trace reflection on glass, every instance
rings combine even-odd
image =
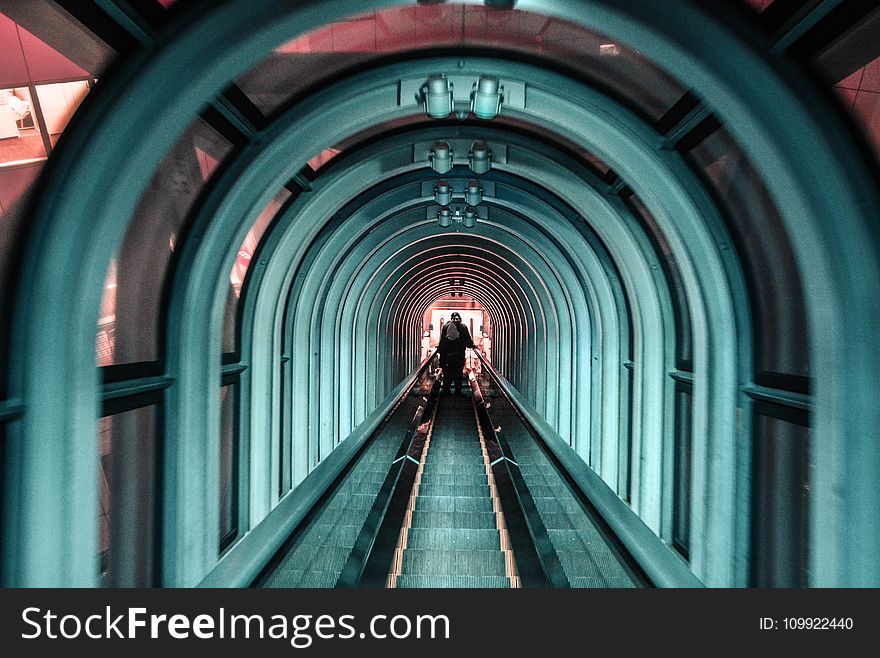
[[[39,160],[31,164],[14,167],[0,167],[0,372],[7,372],[7,345],[6,334],[9,327],[9,315],[12,308],[10,282],[17,269],[20,251],[19,237],[28,223],[23,211],[26,206],[33,183],[41,172],[45,160]],[[5,394],[6,378],[0,376],[0,394]]]
[[[756,354],[756,382],[773,386],[781,386],[775,379],[778,374],[799,377],[799,383],[788,382],[785,386],[805,389],[810,372],[809,340],[805,312],[805,297],[795,258],[780,216],[757,171],[724,128],[720,128],[692,148],[686,147],[686,154],[701,172],[720,203],[742,263],[753,301]]]
[[[758,466],[755,475],[755,556],[753,560],[753,585],[759,587],[804,587],[808,585],[807,558],[809,522],[809,507],[808,502],[810,475],[809,448],[809,428],[802,424],[759,413],[756,418],[755,439],[755,462]],[[772,412],[772,408],[763,409]]]
[[[221,388],[220,484],[219,498],[220,510],[219,549],[222,550],[232,543],[238,534],[238,476],[238,430],[237,426],[238,402],[238,384],[229,384]]]
[[[41,85],[36,87],[38,97],[45,124],[53,146],[89,90],[88,80],[75,81]]]
[[[877,58],[837,82],[834,88],[840,98],[862,129],[872,146],[876,157],[880,161],[880,58]]]
[[[111,260],[106,278],[99,316],[96,343],[97,363],[98,367],[112,365],[113,361],[113,349],[115,342],[115,319],[116,297],[116,258]]]
[[[677,385],[676,392],[673,481],[673,545],[686,560],[689,556],[690,542],[690,523],[692,460],[692,449],[693,443],[691,413],[692,415],[692,396],[690,390]]]
[[[330,148],[325,149],[308,161],[308,165],[314,170],[316,171],[325,165],[342,151],[338,148]]]
[[[237,339],[237,330],[236,315],[242,287],[252,258],[266,230],[283,204],[292,195],[288,189],[283,189],[273,198],[260,214],[247,234],[238,251],[237,259],[230,273],[230,285],[224,322],[223,343],[223,353],[230,353],[236,351]]]
[[[500,115],[493,123],[518,128],[524,132],[540,138],[550,144],[555,143],[564,149],[580,158],[600,176],[605,176],[610,170],[610,166],[603,160],[580,144],[569,140],[559,134],[532,123],[509,116]]]
[[[40,128],[35,119],[35,114],[29,89],[24,87],[0,89],[0,166],[20,165],[46,158],[47,154]]]
[[[752,7],[755,11],[760,12],[764,12],[771,3],[772,5],[773,0],[742,0],[747,4]]]
[[[393,52],[449,46],[491,47],[538,55],[601,85],[655,121],[684,94],[684,89],[635,51],[598,33],[561,20],[523,11],[457,4],[443,4],[392,8],[371,12],[324,26],[284,44],[238,81],[238,85],[263,112],[270,114],[310,85],[357,64]]]
[[[230,142],[199,118],[181,138],[159,166],[132,219],[120,250],[108,273],[101,313],[102,323],[98,328],[99,351],[98,360],[100,365],[158,361],[163,318],[161,312],[162,298],[167,274],[176,246],[177,238],[185,228],[185,223],[206,183],[232,148]],[[102,347],[102,331],[106,340]]]
[[[652,215],[637,196],[633,194],[627,198],[627,202],[630,207],[641,220],[651,239],[661,263],[671,291],[676,322],[676,351],[677,369],[691,371],[693,367],[692,362],[692,340],[690,310],[679,267],[672,253],[666,237],[660,229]]]
[[[118,587],[144,587],[152,585],[154,573],[155,504],[158,494],[156,483],[156,440],[157,421],[156,406],[151,406],[103,417],[99,421],[99,555],[102,585]]]

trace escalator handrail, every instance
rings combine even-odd
[[[646,586],[665,587],[704,587],[703,583],[691,572],[687,563],[670,549],[657,535],[601,478],[583,459],[523,397],[481,354],[477,353],[482,365],[532,434],[541,443],[556,466],[566,477],[581,499],[594,513],[626,556],[637,576]]]
[[[418,408],[386,475],[337,582],[336,588],[384,588],[392,565],[396,548],[428,433],[430,422],[433,417],[439,394],[440,380],[435,378],[429,395]]]
[[[230,586],[236,587],[257,586],[268,578],[283,555],[288,552],[314,515],[335,491],[415,385],[432,361],[434,355],[429,353],[412,373],[406,377],[364,421],[324,459],[314,468],[298,486],[287,493],[265,519],[241,539],[237,550],[229,552],[200,585],[205,587]]]
[[[474,398],[474,404],[485,441],[490,463],[508,531],[521,582],[524,587],[538,587],[569,588],[570,584],[518,464],[512,457],[512,452],[502,434],[497,431],[479,385],[474,377],[471,381]]]

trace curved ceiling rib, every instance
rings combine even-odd
[[[455,275],[498,322],[497,353],[507,375],[617,496],[664,542],[675,542],[680,518],[687,518],[687,569],[710,586],[743,582],[743,540],[737,537],[750,512],[742,503],[750,472],[742,387],[753,386],[751,310],[741,265],[716,202],[692,167],[636,104],[621,102],[611,89],[533,53],[527,64],[501,52],[479,57],[452,51],[446,56],[417,52],[338,72],[270,115],[265,125],[247,126],[245,144],[212,179],[178,251],[168,302],[164,438],[163,578],[168,585],[197,585],[219,561],[217,538],[222,328],[230,271],[250,220],[287,184],[304,190],[278,214],[249,273],[240,371],[251,461],[245,468],[255,488],[241,519],[252,527],[267,518],[280,495],[265,472],[279,444],[295,451],[294,484],[375,408],[416,359],[421,316]],[[105,275],[140,198],[167,151],[200,111],[290,37],[367,9],[409,5],[403,0],[310,2],[229,0],[195,3],[101,81],[53,155],[36,202],[14,312],[9,389],[25,410],[12,426],[15,449],[7,480],[17,502],[6,523],[16,529],[3,562],[13,584],[94,584],[95,507],[94,412],[100,389],[94,366],[94,324]],[[864,427],[879,425],[880,353],[872,348],[880,304],[880,248],[877,193],[853,143],[808,79],[710,5],[691,2],[619,3],[606,0],[521,0],[517,6],[607,34],[699,99],[707,113],[719,118],[761,175],[780,216],[806,289],[815,390],[810,398],[811,448],[816,463],[809,541],[813,584],[872,583],[880,569],[872,500],[880,495],[880,477],[862,465],[880,463],[880,447],[864,440]],[[471,233],[442,231],[426,216],[433,179],[422,147],[442,130],[471,138],[473,126],[425,128],[419,89],[436,72],[467,80],[494,74],[506,85],[504,117],[485,132],[510,143],[485,179],[496,187],[483,203],[489,214]],[[693,336],[693,373],[676,373],[674,300],[660,262],[675,259]],[[672,465],[682,381],[689,392],[688,500],[684,513],[676,505]],[[669,253],[660,253],[648,230],[618,194],[632,191],[647,208]],[[343,143],[349,146],[306,183],[300,175],[311,156]],[[594,154],[617,173],[613,187],[577,158]],[[282,392],[308,422],[302,431],[275,405]],[[46,463],[54,486],[44,493],[35,466]],[[589,359],[589,381],[575,380],[578,362]],[[173,104],[154,90],[171,86],[178,91]],[[449,177],[470,177],[460,157]],[[559,136],[559,144],[534,147],[547,134]],[[57,574],[47,581],[43,566],[57,563]],[[63,466],[52,455],[71,455]]]

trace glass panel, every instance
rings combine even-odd
[[[623,401],[621,406],[620,423],[620,432],[621,440],[618,475],[618,493],[625,502],[631,503],[632,487],[633,440],[632,433],[633,399],[633,385],[634,373],[632,367],[625,367],[621,383],[621,393]]]
[[[675,420],[673,490],[673,546],[687,559],[689,555],[692,459],[692,394],[677,384],[676,389],[676,405]]]
[[[280,208],[291,195],[290,190],[283,189],[271,200],[258,217],[239,248],[237,260],[230,273],[230,285],[224,322],[223,343],[223,353],[236,352],[238,342],[237,329],[237,309],[243,283],[253,255],[256,250],[263,235]]]
[[[36,113],[32,101],[30,91],[27,87],[14,87],[0,90],[0,167],[27,164],[47,157],[46,147],[40,125],[35,120]]]
[[[755,11],[759,12],[763,12],[771,3],[772,5],[773,0],[742,0],[747,4],[752,7]]]
[[[0,60],[0,215],[0,346],[0,372],[7,372],[5,348],[9,322],[8,311],[12,306],[8,282],[21,251],[17,241],[23,225],[23,213],[29,190],[39,174],[47,154],[88,89],[87,80],[98,74],[116,53],[52,3],[35,0],[27,3],[5,3],[0,19],[0,41],[3,45],[3,56]],[[51,82],[60,84],[40,85],[36,94],[34,82]]]
[[[12,302],[11,298],[10,281],[16,271],[20,256],[18,238],[25,226],[23,211],[27,203],[33,183],[41,172],[44,161],[39,161],[33,164],[18,167],[0,168],[0,373],[8,373],[8,342],[6,338],[10,328]],[[0,395],[5,395],[6,385],[6,376],[0,376]]]
[[[89,84],[87,80],[75,81],[42,85],[38,85],[36,89],[47,132],[53,146],[89,90]]]
[[[158,426],[158,407],[154,405],[103,417],[99,422],[99,533],[99,553],[102,585],[117,587],[143,587],[152,586],[155,568],[154,553],[157,522],[156,508],[160,494],[157,483],[156,445],[156,433]]]
[[[636,52],[597,33],[560,20],[522,11],[456,4],[444,4],[384,9],[327,25],[284,44],[238,81],[238,85],[264,113],[270,114],[308,87],[353,66],[389,53],[432,47],[455,46],[495,47],[540,56],[585,77],[621,97],[653,120],[659,119],[683,94],[684,89]]]
[[[56,3],[43,0],[32,0],[28,2],[5,2],[0,17],[0,41],[4,46],[4,56],[0,65],[0,84],[4,85],[30,82],[54,82],[100,76],[116,53],[84,26],[58,7]]]
[[[329,148],[323,150],[323,151],[308,161],[308,165],[314,170],[316,171],[326,164],[342,151],[338,148]]]
[[[285,439],[288,433],[283,429],[276,432],[273,440],[277,442],[278,450],[278,476],[279,488],[278,493],[280,498],[290,491],[293,485],[292,478],[292,446]],[[290,359],[282,357],[281,364],[280,391],[280,400],[285,401],[279,405],[279,428],[287,428],[288,417],[295,415],[291,413],[287,402],[290,394],[288,381],[292,381]]]
[[[19,25],[19,34],[22,48],[27,64],[31,80],[35,82],[40,81],[55,81],[73,78],[88,78],[91,74]]]
[[[847,110],[861,129],[866,141],[873,151],[876,159],[880,162],[880,58],[878,49],[876,12],[865,14],[864,19],[842,32],[838,39],[828,44],[820,40],[812,63],[814,69],[833,89]]]
[[[860,126],[873,149],[876,157],[880,161],[880,57],[859,69],[838,82],[834,88],[840,98]]]
[[[220,509],[219,546],[221,551],[234,541],[238,534],[238,384],[230,384],[221,387],[220,483],[219,501]]]
[[[162,297],[167,275],[178,238],[202,190],[220,163],[232,150],[231,144],[203,120],[198,119],[175,145],[160,165],[131,220],[121,249],[108,272],[101,315],[103,323],[98,326],[99,348],[98,363],[104,365],[159,361],[162,324]],[[108,342],[101,348],[101,331],[108,337]]]
[[[29,79],[23,51],[20,42],[17,24],[5,15],[0,14],[0,43],[4,44],[3,51],[4,56],[0,60],[0,85],[6,86],[26,83]]]
[[[808,540],[808,497],[811,466],[809,456],[809,427],[759,413],[756,417],[754,492],[755,521],[754,534],[753,577],[754,585],[760,587],[804,587],[808,585],[807,561]]]
[[[0,423],[0,473],[6,473],[6,441],[7,425]],[[4,554],[6,550],[6,543],[3,537],[3,530],[0,528],[0,561],[6,565]],[[0,516],[5,516],[5,487],[0,487]]]
[[[652,215],[637,196],[633,194],[627,199],[627,203],[642,223],[652,241],[655,250],[663,268],[665,276],[669,285],[674,309],[676,329],[676,357],[678,369],[689,371],[693,370],[692,361],[692,334],[689,305],[679,268],[666,239]]]
[[[809,338],[807,329],[803,288],[787,234],[775,206],[755,169],[724,128],[720,128],[692,148],[686,147],[686,156],[701,171],[720,204],[742,262],[751,294],[756,348],[756,382],[761,383],[765,373],[780,373],[805,379],[799,388],[804,388],[810,372]]]
[[[96,349],[97,363],[98,367],[112,365],[113,361],[113,350],[115,343],[115,324],[117,260],[113,258],[111,263],[105,283],[98,323],[98,328],[96,340]]]
[[[574,155],[582,159],[601,176],[606,175],[610,169],[609,165],[579,144],[568,140],[564,137],[529,122],[501,115],[493,123],[511,126],[544,140],[548,143],[557,144]]]

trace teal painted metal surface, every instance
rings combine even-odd
[[[370,7],[400,3],[229,1],[207,8],[200,20],[176,27],[177,33],[140,52],[101,84],[54,154],[33,215],[34,234],[27,248],[15,310],[10,390],[24,404],[24,416],[11,425],[6,500],[13,501],[7,514],[4,582],[10,584],[87,585],[96,583],[94,420],[98,412],[93,333],[106,267],[121,241],[129,215],[163,155],[203,105],[277,43],[331,18]],[[875,318],[880,310],[880,246],[876,189],[858,164],[860,156],[831,109],[798,72],[761,52],[711,13],[714,9],[676,0],[661,4],[523,0],[519,5],[581,22],[587,15],[593,27],[633,45],[696,91],[725,123],[758,168],[782,213],[807,290],[815,381],[812,451],[816,456],[815,505],[811,505],[811,571],[816,585],[876,584],[880,579],[880,532],[873,503],[880,493],[880,446],[865,439],[880,420],[875,393],[880,387]],[[559,131],[607,158],[652,209],[680,263],[692,308],[695,343],[695,414],[694,533],[693,570],[710,585],[737,583],[732,556],[737,553],[734,510],[742,509],[742,458],[736,426],[740,384],[750,381],[737,350],[745,342],[741,289],[717,241],[714,212],[690,171],[673,155],[657,151],[657,135],[610,100],[565,81],[558,87],[573,104],[549,92],[551,74],[494,60],[475,64],[480,70],[529,81],[531,103],[517,116]],[[346,128],[322,133],[342,94],[375,91],[379,75],[341,85],[298,110],[296,126],[241,161],[240,177],[216,195],[199,249],[189,245],[171,309],[168,374],[176,379],[169,392],[166,584],[197,583],[215,561],[216,436],[218,427],[219,337],[203,326],[220,327],[220,285],[243,233],[242,218],[281,185],[290,171],[267,165],[270,154],[282,162],[292,151],[303,159],[359,127],[411,112],[381,88],[356,118],[333,114]],[[646,440],[639,456],[651,469],[638,473],[641,489],[638,508],[651,527],[662,532],[662,444]],[[649,272],[622,271],[628,290],[640,290],[646,301],[634,325],[638,341],[667,334],[661,300]],[[644,437],[651,417],[668,430],[669,409],[663,380],[642,377],[635,386],[641,401],[637,434]],[[636,358],[636,369],[664,370],[667,346]],[[433,62],[382,71],[386,79],[437,69]],[[302,227],[290,241],[308,245],[316,227]],[[170,85],[180,92],[171,105],[153,91]],[[317,362],[295,373],[295,384],[304,387]],[[263,283],[280,292],[287,272]],[[131,124],[150,128],[133,134]]]

